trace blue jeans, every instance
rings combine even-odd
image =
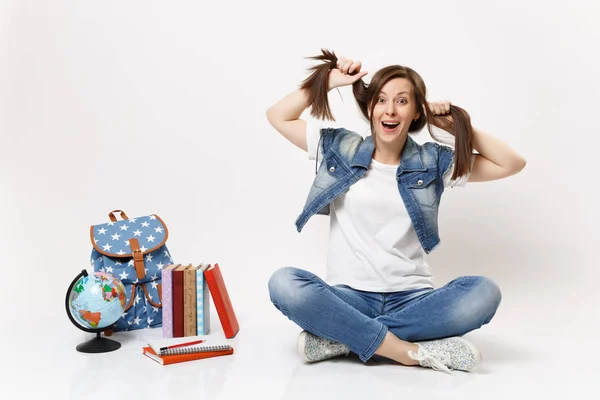
[[[269,281],[270,298],[277,309],[303,329],[315,335],[344,344],[364,362],[371,358],[389,331],[399,338],[410,342],[436,339],[454,336],[461,336],[490,322],[501,302],[501,294],[497,285],[488,278],[477,276],[460,277],[437,289],[430,288],[388,293],[382,293],[359,291],[343,285],[330,286],[317,276],[307,271],[290,267],[284,267],[274,272]]]

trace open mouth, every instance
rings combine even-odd
[[[400,122],[383,122],[383,120],[381,124],[383,130],[388,133],[394,132],[396,129],[400,124]]]

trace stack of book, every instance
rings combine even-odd
[[[187,343],[181,343],[169,346],[167,345],[160,345],[156,342],[151,342],[146,346],[143,347],[143,354],[149,358],[162,365],[166,365],[215,357],[234,354],[234,350],[232,346],[227,344],[213,345],[203,345],[191,347],[194,344],[203,342],[203,340]]]
[[[212,298],[226,337],[231,338],[235,336],[239,330],[239,325],[218,263],[213,265],[208,264],[192,265],[170,264],[161,271],[162,285],[162,310],[163,316],[162,334],[164,338],[172,338],[203,335],[207,335],[210,331],[210,308],[209,293]]]

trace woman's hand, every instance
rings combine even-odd
[[[337,63],[337,68],[330,71],[329,74],[328,90],[352,84],[365,76],[369,72],[361,72],[362,63],[359,61],[354,61],[343,57],[339,57]]]
[[[431,124],[439,128],[454,134],[454,122],[453,118],[450,114],[450,110],[451,102],[447,100],[442,101],[432,102],[426,102],[434,117],[430,119]]]

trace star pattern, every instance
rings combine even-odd
[[[121,316],[114,326],[115,331],[138,329],[162,326],[162,308],[151,305],[150,301],[159,301],[158,286],[161,282],[161,269],[174,262],[165,244],[167,230],[160,219],[153,215],[98,225],[94,226],[92,230],[92,242],[94,246],[90,260],[90,265],[97,271],[103,271],[118,277],[125,286],[126,302],[129,307]],[[144,257],[143,261],[145,275],[141,280],[137,276],[129,239],[139,237],[140,247]]]
[[[111,253],[117,256],[124,256],[131,253],[131,249],[129,240],[132,238],[140,238],[140,245],[143,252],[159,248],[164,244],[166,237],[166,229],[161,220],[152,215],[151,216],[132,218],[115,223],[98,225],[94,226],[94,240],[100,239],[96,246],[102,246],[103,250]],[[102,238],[109,234],[112,240],[109,240],[111,248],[107,250],[103,248],[107,240]]]
[[[142,252],[146,252],[150,250],[159,248],[164,244],[166,237],[166,228],[156,216],[153,215],[145,217],[131,218],[117,223],[98,225],[94,226],[94,240],[97,240],[105,235],[110,235],[112,240],[110,250],[102,249],[116,256],[124,256],[131,253],[131,245],[129,241],[132,238],[140,238],[140,242],[144,241],[144,244],[140,243]],[[102,246],[106,243],[103,238],[97,245]],[[150,262],[154,255],[150,255]]]

